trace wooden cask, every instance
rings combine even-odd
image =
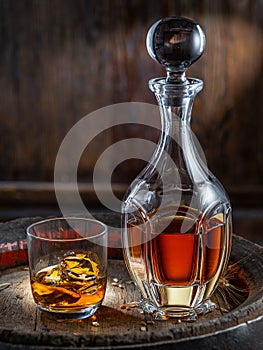
[[[93,318],[78,321],[69,321],[59,322],[50,319],[36,308],[31,295],[28,269],[24,260],[19,262],[20,266],[11,268],[5,266],[1,257],[3,249],[0,253],[0,258],[2,270],[0,277],[0,350],[28,350],[89,349],[161,349],[165,350],[172,349],[211,349],[218,350],[225,349],[240,350],[259,349],[263,343],[263,248],[234,235],[231,257],[231,263],[224,277],[229,284],[231,288],[222,280],[214,297],[219,306],[213,312],[200,316],[196,322],[192,323],[174,320],[160,321],[153,320],[151,316],[141,313],[139,309],[128,304],[140,300],[140,295],[134,284],[130,280],[123,260],[117,259],[109,259],[109,272],[106,296],[102,305]],[[13,232],[24,232],[25,225],[37,219],[30,218],[1,224],[1,231],[6,233],[11,229],[9,238],[14,236]],[[96,215],[106,221],[106,214]],[[108,218],[108,222],[112,223],[112,218]]]

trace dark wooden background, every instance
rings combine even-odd
[[[133,101],[155,103],[155,98],[148,88],[148,79],[164,75],[161,67],[148,56],[145,46],[145,38],[148,28],[159,18],[174,15],[187,16],[200,22],[206,32],[207,46],[205,54],[189,71],[189,75],[201,78],[205,83],[204,89],[197,97],[193,111],[192,127],[205,151],[209,168],[220,180],[228,192],[234,208],[235,231],[254,240],[259,240],[259,225],[263,225],[263,102],[263,60],[263,2],[259,0],[188,0],[161,1],[143,0],[87,0],[0,0],[0,219],[5,220],[18,216],[43,215],[57,212],[53,186],[54,161],[59,147],[65,135],[75,123],[87,114],[99,108],[115,103]],[[79,181],[83,184],[87,205],[94,208],[100,206],[90,186],[94,164],[103,148],[121,138],[140,137],[156,140],[156,135],[140,127],[136,128],[112,128],[104,137],[95,140],[82,158],[79,167]],[[112,187],[121,188],[119,196],[130,181],[138,173],[142,166],[140,161],[130,160],[115,169]]]

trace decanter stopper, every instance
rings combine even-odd
[[[167,74],[167,83],[182,83],[186,82],[185,73],[189,66],[197,60],[204,52],[206,40],[204,32],[199,24],[187,18],[177,17],[172,17],[168,18],[162,19],[152,25],[147,34],[146,44],[149,55],[155,60],[165,67]]]

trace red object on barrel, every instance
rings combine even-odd
[[[14,241],[15,242],[0,243],[0,269],[3,269],[7,267],[12,267],[24,264],[28,263],[27,262],[27,240],[25,239],[26,240]]]

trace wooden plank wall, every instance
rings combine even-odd
[[[262,207],[263,181],[263,103],[262,65],[263,42],[263,4],[261,0],[216,0],[212,1],[202,0],[164,0],[160,1],[142,0],[123,1],[119,0],[22,0],[0,0],[0,203],[3,210],[9,206],[13,209],[32,203],[36,211],[43,205],[55,205],[52,181],[55,157],[63,138],[73,125],[85,115],[99,108],[115,103],[133,101],[155,103],[155,98],[148,88],[148,79],[164,75],[162,68],[149,58],[145,48],[145,36],[150,25],[159,18],[174,15],[188,16],[200,22],[207,34],[207,47],[204,56],[190,70],[189,75],[203,79],[205,83],[204,89],[197,97],[193,112],[192,126],[204,149],[210,169],[221,181],[229,193],[232,201],[236,207]],[[83,156],[79,166],[79,181],[89,186],[92,176],[92,171],[98,155],[109,145],[122,138],[139,137],[156,140],[156,136],[143,128],[127,128],[113,128],[96,140]],[[123,185],[123,190],[143,165],[140,161],[130,160],[118,168],[114,175],[114,183]]]

